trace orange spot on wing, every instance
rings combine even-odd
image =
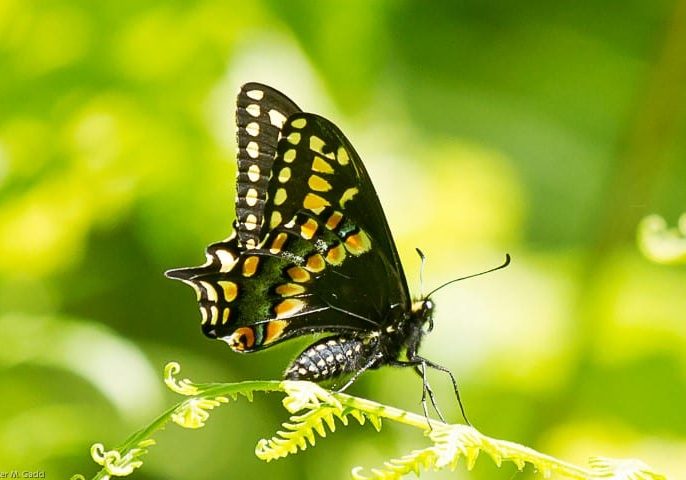
[[[279,253],[282,249],[285,242],[287,238],[287,234],[283,233],[279,233],[273,241],[270,248],[270,253],[274,254]]]
[[[308,271],[315,273],[321,272],[325,269],[326,265],[324,259],[321,255],[317,253],[312,255],[307,259],[305,267]]]
[[[342,219],[344,215],[340,212],[336,211],[334,211],[327,220],[325,226],[330,230],[334,230],[338,225]]]
[[[371,246],[371,241],[366,233],[362,229],[358,233],[350,235],[345,239],[345,248],[352,254],[357,256],[362,254],[370,250]]]
[[[249,277],[253,276],[256,272],[259,264],[259,258],[256,256],[250,256],[244,260],[242,272],[244,277]]]
[[[286,299],[281,302],[274,307],[274,311],[276,314],[277,319],[292,316],[300,311],[305,307],[305,303],[301,300],[295,299]]]
[[[236,299],[238,293],[238,289],[237,285],[233,282],[229,281],[218,281],[217,284],[223,289],[224,298],[227,302],[231,302]]]
[[[315,220],[310,218],[306,222],[301,225],[301,236],[305,239],[312,239],[316,233],[318,228],[318,224]]]
[[[332,265],[337,266],[341,264],[344,260],[346,256],[346,250],[342,244],[338,244],[337,246],[331,248],[326,254],[326,261]]]
[[[287,283],[278,286],[275,290],[277,294],[283,297],[289,297],[298,295],[304,293],[306,289],[302,286],[297,284],[291,283]]]
[[[264,344],[268,344],[273,342],[279,338],[282,334],[289,322],[284,320],[272,320],[266,324],[266,330]]]
[[[288,269],[287,273],[293,281],[300,283],[304,283],[310,280],[310,275],[308,271],[303,268],[299,266],[295,266]]]
[[[243,351],[249,349],[253,347],[255,343],[255,335],[254,330],[250,327],[241,327],[236,329],[233,333],[229,338],[227,342],[232,349],[236,351]]]

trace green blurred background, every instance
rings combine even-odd
[[[377,1],[38,1],[0,0],[0,470],[45,470],[48,479],[95,471],[88,449],[96,441],[111,449],[177,399],[162,386],[162,366],[171,359],[181,362],[184,374],[199,382],[277,378],[304,343],[297,340],[259,354],[241,355],[202,336],[193,291],[162,276],[165,269],[202,263],[204,245],[227,236],[234,211],[234,98],[240,83],[259,80],[284,91],[304,109],[325,115],[341,127],[363,157],[381,197],[413,290],[418,295],[418,246],[427,253],[426,290],[444,281],[496,265],[508,251],[514,260],[507,270],[457,284],[438,293],[436,327],[423,346],[423,353],[456,373],[471,421],[484,433],[522,443],[582,465],[590,455],[637,457],[674,478],[686,478],[686,272],[683,266],[656,265],[641,255],[634,239],[639,220],[656,211],[673,224],[686,206],[686,1],[575,2]],[[345,478],[353,465],[373,466],[427,444],[417,431],[389,424],[377,435],[370,426],[343,428],[304,453],[266,465],[252,453],[258,438],[269,437],[286,417],[277,394],[231,404],[214,411],[208,425],[197,432],[168,426],[135,479],[283,478]],[[419,412],[420,382],[410,371],[386,369],[365,374],[350,392]],[[531,477],[481,459],[472,473],[430,474],[426,478],[514,479]],[[446,377],[430,377],[451,422],[461,420]]]

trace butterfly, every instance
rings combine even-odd
[[[288,339],[311,334],[329,334],[309,345],[285,370],[284,379],[331,383],[342,392],[366,371],[386,365],[413,368],[423,379],[422,405],[427,416],[426,394],[442,419],[426,377],[428,367],[448,373],[465,420],[455,378],[448,369],[419,355],[418,351],[424,335],[433,329],[434,304],[429,295],[412,300],[403,268],[383,210],[369,176],[358,154],[337,126],[319,115],[303,112],[291,99],[273,88],[259,83],[246,83],[238,93],[236,115],[238,148],[235,217],[231,236],[206,248],[206,263],[201,266],[168,270],[165,276],[183,281],[196,291],[201,314],[202,331],[208,337],[224,341],[236,352],[249,353],[268,348]]]

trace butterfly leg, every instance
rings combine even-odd
[[[423,382],[422,403],[425,415],[428,419],[427,407],[426,402],[426,395],[427,393],[434,409],[438,415],[441,420],[446,423],[445,419],[442,414],[436,402],[435,396],[433,391],[428,381],[426,374],[426,365],[422,363],[414,367],[414,371],[421,377]]]
[[[450,378],[453,385],[454,392],[460,408],[462,416],[465,421],[467,425],[471,426],[471,424],[467,418],[459,392],[456,380],[453,374],[449,369],[417,355],[415,355],[409,361],[416,361],[422,365],[430,367],[448,374]]]
[[[404,367],[413,367],[413,369],[422,379],[423,385],[421,402],[425,417],[429,421],[428,409],[426,400],[427,393],[434,409],[438,415],[442,422],[446,423],[446,422],[436,402],[435,396],[426,376],[426,365],[422,358],[421,360],[400,361],[398,360],[388,363],[393,366]],[[429,427],[431,428],[430,422]]]

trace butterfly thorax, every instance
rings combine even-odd
[[[389,333],[392,338],[388,340],[399,349],[393,352],[388,352],[389,358],[400,359],[401,356],[412,357],[418,350],[424,335],[433,329],[433,313],[434,305],[432,301],[428,299],[421,299],[414,302],[402,321],[390,325],[386,330],[393,329]]]

